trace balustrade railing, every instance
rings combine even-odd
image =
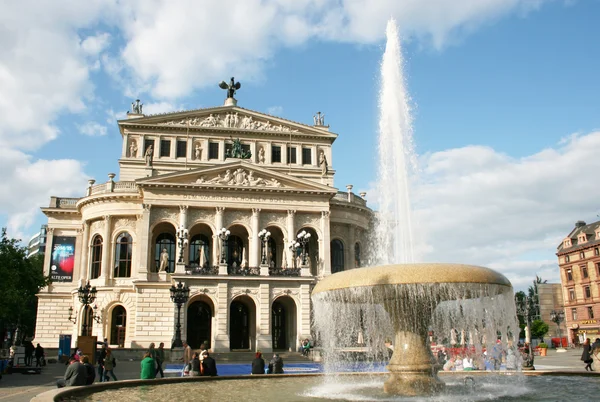
[[[301,272],[300,268],[269,268],[269,275],[272,276],[280,276],[293,277],[300,276]]]
[[[227,270],[228,271],[228,275],[235,276],[259,276],[260,274],[260,268],[256,267],[246,267],[242,268],[241,266],[229,266]]]
[[[185,269],[187,274],[188,273],[192,275],[218,275],[219,271],[219,267],[217,266],[204,266],[206,267],[194,266],[186,265]]]
[[[338,193],[334,195],[333,200],[336,201],[341,202],[348,203],[348,193],[346,192],[338,192]],[[357,195],[353,193],[352,194],[351,200],[352,199],[351,203],[354,204],[362,206],[366,206],[366,200]]]

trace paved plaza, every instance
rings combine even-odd
[[[21,402],[27,402],[37,395],[41,393],[55,388],[55,383],[64,373],[66,366],[62,364],[50,364],[45,367],[40,375],[26,375],[20,374],[4,375],[0,383],[0,401]],[[537,370],[558,371],[585,372],[580,357],[581,349],[570,349],[565,353],[557,353],[553,350],[549,350],[547,357],[536,356],[535,365]],[[140,371],[140,361],[119,361],[114,371],[119,380],[138,379]],[[217,364],[220,374],[232,374],[236,371],[243,370],[243,365],[237,364]],[[289,369],[298,372],[315,371],[315,365],[311,363],[294,363],[289,365]]]

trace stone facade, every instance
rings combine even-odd
[[[117,123],[123,139],[118,182],[112,173],[104,184],[91,180],[82,198],[51,198],[49,207],[42,209],[49,219],[45,271],[58,279],[40,293],[35,342],[50,346],[57,345],[60,334],[70,334],[75,345],[77,336],[84,333],[108,339],[110,346],[125,348],[147,348],[150,342],[172,344],[178,311],[170,297],[170,287],[180,281],[190,288],[190,299],[181,309],[182,338],[195,348],[207,341],[213,351],[248,350],[296,350],[301,339],[311,336],[311,289],[319,279],[334,272],[360,266],[365,244],[364,238],[372,213],[363,197],[334,188],[332,144],[338,136],[322,125],[309,126],[230,105],[221,107],[151,116],[133,114]],[[87,310],[79,301],[77,288],[88,281],[97,288],[97,298]],[[66,243],[72,245],[72,272],[63,275],[59,252]],[[305,245],[306,260],[299,250],[290,250],[289,245],[301,231],[312,234]],[[227,158],[234,138],[252,156],[248,159]],[[267,242],[258,237],[263,229],[271,234]],[[229,237],[223,241],[219,236],[222,229],[229,230]],[[322,152],[327,161],[326,167],[318,160]]]

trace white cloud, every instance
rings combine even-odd
[[[107,124],[112,125],[116,125],[117,120],[121,120],[126,118],[127,116],[127,112],[125,111],[120,112],[116,112],[111,108],[105,111],[107,116],[106,121]]]
[[[109,33],[103,32],[105,33],[99,33],[95,35],[87,37],[81,41],[81,47],[83,51],[87,54],[91,56],[97,56],[109,45],[111,37]]]
[[[39,207],[48,205],[51,196],[67,197],[72,196],[80,196],[84,193],[86,186],[86,177],[83,171],[83,166],[81,162],[67,159],[61,160],[35,160],[30,156],[18,151],[2,149],[0,147],[0,169],[3,173],[3,179],[0,183],[0,211],[8,217],[8,228],[11,236],[24,238],[22,234],[23,229],[29,227],[40,213]]]
[[[82,125],[77,125],[78,130],[83,134],[89,136],[102,136],[106,135],[107,131],[107,127],[100,124],[92,121],[93,122],[87,122]]]
[[[554,147],[523,158],[512,158],[487,147],[472,146],[424,155],[421,160],[422,174],[414,193],[417,224],[414,229],[425,243],[425,260],[484,264],[506,274],[517,283],[534,279],[536,271],[546,279],[558,280],[558,272],[548,267],[556,267],[556,247],[580,219],[594,219],[600,196],[600,188],[594,184],[600,167],[600,131],[588,134],[571,136]]]
[[[283,112],[283,107],[281,106],[272,106],[267,108],[267,114],[275,116],[281,116]]]
[[[169,102],[158,102],[154,103],[149,103],[143,106],[143,111],[145,115],[172,112],[183,109],[183,106],[176,106]]]

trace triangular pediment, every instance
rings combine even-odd
[[[182,172],[171,173],[137,180],[137,185],[152,187],[189,187],[223,189],[239,189],[261,191],[285,191],[329,194],[333,195],[337,193],[337,189],[319,183],[278,172],[241,160],[235,161],[214,167],[207,168],[203,167]]]
[[[178,112],[133,118],[119,121],[120,126],[154,126],[158,129],[171,127],[196,130],[227,131],[238,131],[261,132],[273,134],[305,134],[327,138],[336,138],[337,134],[329,132],[327,127],[321,126],[312,126],[235,106],[224,106],[219,107]]]

